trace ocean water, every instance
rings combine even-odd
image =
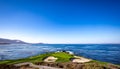
[[[28,44],[24,45],[0,45],[0,60],[4,60],[15,59],[25,58],[27,57],[36,55],[48,52],[53,52],[61,50],[72,51],[74,54],[82,56],[88,58],[101,61],[108,62],[116,64],[120,64],[120,44]]]

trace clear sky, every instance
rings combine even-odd
[[[120,0],[0,0],[0,38],[19,39],[28,42],[34,42],[53,43],[120,43]]]

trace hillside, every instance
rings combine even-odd
[[[19,40],[12,40],[8,39],[0,38],[0,44],[28,44],[26,42]]]
[[[15,60],[10,60],[0,61],[0,65],[2,67],[1,65],[6,66],[7,65],[11,65],[25,63],[27,62],[32,63],[36,65],[40,65],[54,67],[66,69],[120,69],[120,67],[116,65],[104,62],[97,61],[93,60],[89,62],[83,63],[75,63],[71,62],[71,60],[69,59],[74,58],[74,55],[69,54],[64,52],[58,52],[56,53],[48,53],[35,56],[27,58]],[[44,60],[47,56],[48,57],[51,56],[58,58],[56,62],[44,62]]]

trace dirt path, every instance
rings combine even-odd
[[[27,62],[23,63],[15,64],[15,66],[17,66],[28,65],[34,68],[45,69],[62,69],[64,68],[59,68],[51,67],[47,66],[37,65],[34,64],[29,62]]]

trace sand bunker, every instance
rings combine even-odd
[[[72,62],[81,63],[90,62],[92,60],[90,59],[89,59],[77,56],[74,56],[74,59],[72,59]]]
[[[51,56],[47,57],[45,60],[44,58],[44,62],[54,62],[59,58],[52,57],[54,56]]]

